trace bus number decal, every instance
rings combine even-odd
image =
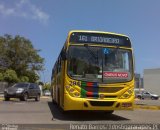
[[[87,42],[88,40],[87,36],[81,35],[79,37],[79,41],[83,41]]]
[[[81,82],[79,81],[70,81],[70,84],[68,85],[73,86],[78,85],[76,86],[81,86]]]

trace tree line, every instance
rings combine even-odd
[[[7,34],[3,36],[0,36],[0,81],[5,81],[10,83],[25,82],[32,82],[32,83],[36,82],[40,78],[38,74],[40,71],[44,70],[44,58],[42,58],[39,54],[40,50],[35,49],[30,40],[24,37],[17,35],[13,37],[13,36]]]

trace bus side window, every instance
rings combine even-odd
[[[58,61],[56,64],[56,74],[58,74]]]
[[[57,64],[58,74],[61,70],[61,57],[59,57],[58,60],[58,66]]]
[[[53,79],[54,73],[54,69],[52,69],[51,80]]]

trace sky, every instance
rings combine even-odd
[[[0,36],[4,36],[4,34],[9,34],[13,36],[18,35],[22,36],[30,40],[33,44],[35,49],[41,49],[40,56],[45,58],[45,71],[41,72],[40,75],[42,81],[46,82],[50,81],[51,73],[52,68],[57,58],[70,30],[91,30],[111,32],[119,33],[127,35],[130,37],[134,49],[135,63],[135,72],[140,73],[143,77],[143,70],[151,68],[160,68],[160,12],[160,0],[135,0],[131,1],[127,0],[0,0]]]

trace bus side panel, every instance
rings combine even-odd
[[[60,80],[60,105],[62,109],[64,106],[64,90],[65,76],[65,61],[61,61],[61,67]]]

